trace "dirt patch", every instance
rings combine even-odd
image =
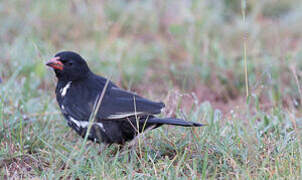
[[[2,160],[0,163],[0,168],[2,168],[6,170],[6,176],[3,177],[8,178],[14,178],[18,179],[23,177],[20,177],[20,174],[26,175],[28,177],[34,178],[34,174],[33,173],[34,169],[42,169],[44,165],[38,160],[35,159],[27,155],[23,155],[25,156],[16,157]]]

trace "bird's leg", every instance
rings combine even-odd
[[[125,144],[123,143],[124,144],[119,144],[118,147],[117,147],[119,152],[122,152],[124,150]]]
[[[98,155],[102,155],[101,154],[103,151],[111,146],[111,144],[108,144],[100,143],[99,148]]]
[[[155,125],[153,125],[149,127],[143,132],[139,133],[138,134],[133,140],[128,143],[127,148],[131,148],[137,145],[139,141],[139,137],[140,139],[142,136],[142,140],[143,140],[145,136],[143,135],[147,133],[155,127]]]

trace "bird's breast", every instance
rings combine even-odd
[[[83,85],[75,83],[70,81],[70,82],[64,84],[59,88],[57,88],[56,93],[58,103],[63,114],[73,114],[76,119],[85,120],[89,119],[89,117],[94,106],[95,101],[97,96],[97,94],[95,90]]]

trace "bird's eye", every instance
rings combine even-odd
[[[62,59],[61,61],[64,65],[71,66],[74,64],[72,62],[65,59]]]

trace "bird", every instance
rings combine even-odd
[[[133,140],[138,134],[142,133],[146,130],[150,130],[155,129],[163,125],[171,125],[189,127],[198,127],[203,126],[203,124],[188,121],[178,118],[169,117],[165,118],[156,117],[163,111],[165,104],[162,102],[156,102],[140,96],[135,93],[123,89],[119,87],[113,82],[101,76],[97,75],[91,71],[85,59],[77,53],[72,51],[63,51],[58,53],[45,64],[53,69],[57,79],[57,85],[55,91],[56,97],[59,107],[69,126],[80,136],[85,137],[87,133],[87,139],[97,143],[124,145],[128,141]],[[89,128],[90,116],[95,111],[95,116]],[[94,109],[97,102],[100,102],[98,109]],[[102,92],[104,92],[101,100],[100,97]]]

